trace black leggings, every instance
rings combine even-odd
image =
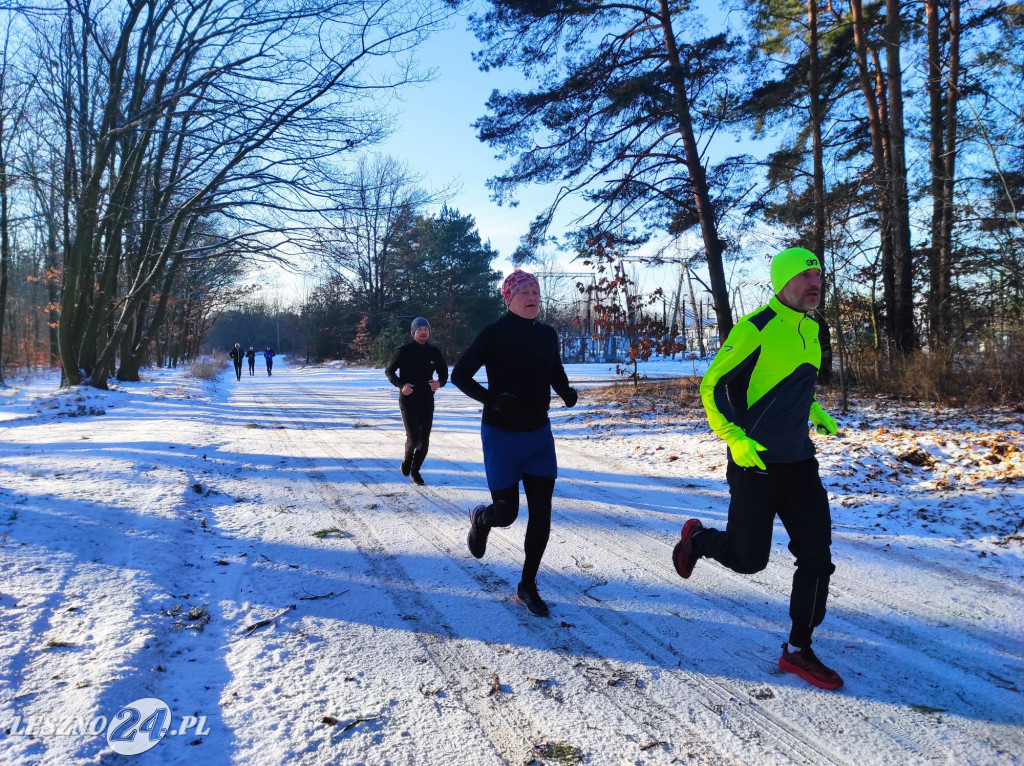
[[[767,566],[770,554],[774,519],[778,514],[790,537],[789,550],[796,557],[790,604],[792,626],[789,642],[801,648],[810,646],[812,633],[825,617],[830,577],[835,569],[831,559],[831,520],[827,494],[820,481],[817,460],[811,459],[795,463],[771,463],[766,471],[741,468],[730,462],[727,468],[731,499],[726,530],[707,529],[695,536],[695,545],[702,555],[716,560],[736,572],[747,574],[759,572]]]
[[[550,535],[553,491],[555,482],[555,477],[541,477],[528,475],[523,477],[522,482],[526,496],[529,516],[524,545],[525,556],[521,581],[528,584],[533,583],[536,579],[541,561]],[[492,503],[482,512],[480,522],[489,527],[508,527],[517,519],[519,508],[519,487],[517,485],[503,490],[492,491]]]
[[[424,402],[410,402],[406,396],[400,400],[400,409],[406,434],[404,461],[412,471],[419,471],[427,455],[434,411],[434,404],[432,398]]]

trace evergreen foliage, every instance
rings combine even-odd
[[[574,0],[492,0],[485,13],[472,17],[473,29],[484,47],[477,57],[483,68],[512,67],[524,73],[535,87],[529,91],[494,92],[487,104],[488,114],[476,121],[479,137],[512,161],[506,171],[489,181],[496,199],[510,202],[524,184],[557,184],[552,203],[535,220],[513,260],[520,262],[533,258],[548,239],[553,217],[568,197],[582,198],[588,205],[571,223],[566,243],[572,251],[591,256],[598,244],[614,237],[619,247],[640,246],[654,233],[698,229],[720,328],[726,333],[733,323],[722,257],[727,244],[720,232],[725,215],[745,191],[734,160],[709,166],[701,146],[720,127],[735,101],[727,76],[735,66],[736,42],[724,34],[701,37],[688,4],[654,0],[632,3],[581,3]]]
[[[349,265],[341,264],[339,273],[316,289],[302,310],[309,324],[312,358],[319,360],[345,357],[382,365],[394,349],[409,339],[409,321],[418,315],[428,318],[432,327],[431,342],[440,348],[448,361],[454,360],[481,327],[497,318],[504,307],[497,286],[501,274],[490,267],[498,253],[480,239],[474,219],[444,205],[437,215],[415,215],[394,230],[388,244],[388,258],[377,259],[375,283],[386,286],[389,314],[378,318],[367,312],[366,294]]]

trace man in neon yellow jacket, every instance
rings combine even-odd
[[[778,515],[790,537],[790,550],[797,559],[790,604],[792,627],[788,642],[783,644],[779,667],[823,689],[838,689],[843,683],[840,676],[821,662],[811,649],[812,632],[824,619],[830,577],[835,568],[831,559],[831,519],[827,495],[821,483],[808,426],[809,419],[821,434],[834,435],[838,426],[815,399],[814,388],[821,357],[817,323],[806,313],[816,309],[822,288],[819,258],[804,248],[790,248],[773,257],[770,274],[775,294],[766,305],[739,320],[705,374],[699,390],[712,430],[728,444],[727,478],[731,495],[726,531],[704,527],[697,518],[686,521],[672,558],[679,576],[688,579],[698,558],[708,557],[739,573],[755,573],[766,568],[769,558],[774,519]]]

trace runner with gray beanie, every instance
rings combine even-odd
[[[400,469],[403,476],[411,476],[411,480],[419,486],[425,483],[420,473],[420,469],[427,454],[434,410],[434,393],[448,382],[448,367],[440,350],[428,342],[431,329],[429,322],[424,317],[417,317],[412,321],[410,329],[413,339],[396,350],[385,369],[385,374],[390,382],[400,390],[399,406],[406,433],[404,457]]]

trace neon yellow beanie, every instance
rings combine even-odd
[[[771,261],[770,272],[773,290],[776,295],[780,293],[789,281],[795,276],[810,268],[821,269],[820,261],[812,252],[804,248],[796,247],[784,250],[776,255]]]

